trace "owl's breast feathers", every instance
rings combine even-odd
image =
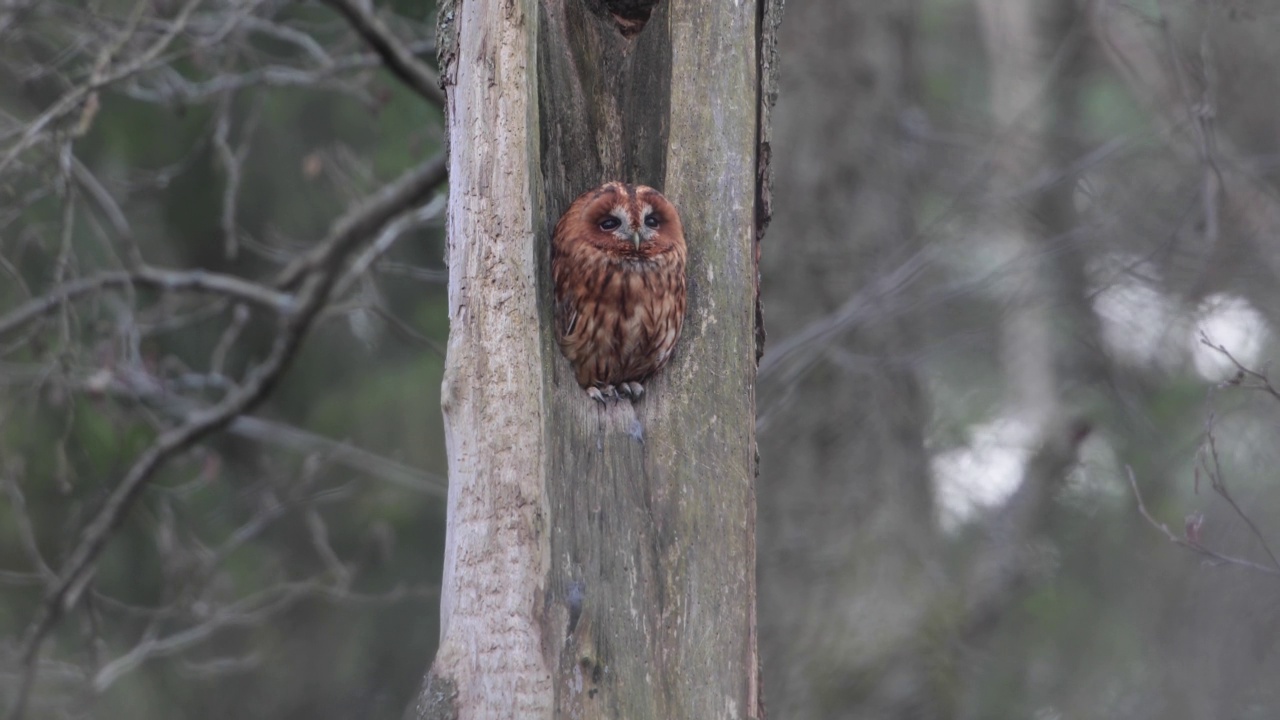
[[[556,295],[556,327],[559,344],[574,368],[577,381],[583,388],[602,387],[646,380],[666,364],[680,335],[685,308],[685,250],[683,246],[655,256],[615,256],[582,242],[570,247],[557,247],[552,263]]]

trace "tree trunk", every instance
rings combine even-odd
[[[1097,339],[1096,321],[1087,298],[1084,245],[1088,235],[1078,228],[1073,199],[1078,175],[1072,164],[1084,153],[1077,145],[1079,108],[1078,84],[1084,72],[1084,39],[1076,0],[1031,3],[1002,0],[980,0],[976,5],[989,60],[990,106],[995,131],[988,182],[988,203],[982,208],[988,241],[997,241],[1010,265],[996,289],[1005,307],[1001,320],[1001,356],[1008,381],[1006,403],[1035,437],[1068,414],[1079,411],[1081,392],[1086,391],[1106,374],[1094,358]]]
[[[443,397],[451,471],[440,647],[412,718],[745,718],[761,716],[755,630],[755,474],[756,248],[767,201],[758,149],[766,137],[762,85],[778,9],[772,3],[636,2],[466,0],[440,8],[440,51],[451,149],[448,245],[451,332]],[[689,302],[683,337],[669,366],[647,385],[643,401],[599,405],[581,391],[552,337],[548,249],[554,222],[578,193],[611,178],[658,187],[679,207],[689,243]]]
[[[1048,121],[1044,107],[1051,49],[1043,46],[1037,14],[1045,11],[1045,4],[1000,0],[978,0],[976,7],[989,60],[990,104],[995,133],[991,156],[989,207],[984,207],[985,234],[1012,267],[1001,276],[999,290],[1004,307],[1001,317],[1001,358],[1008,384],[1006,401],[1032,436],[1041,432],[1059,410],[1059,385],[1054,363],[1053,307],[1043,278],[1051,273],[1051,264],[1041,253],[1042,237],[1037,222],[1024,211],[1046,162],[1045,126]]]

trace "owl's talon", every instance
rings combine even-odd
[[[619,396],[618,390],[612,385],[606,385],[602,387],[593,386],[586,389],[586,393],[593,399],[602,404],[606,404],[611,400],[617,400]]]
[[[619,384],[619,392],[633,400],[637,400],[644,394],[644,387],[638,382],[632,381]]]

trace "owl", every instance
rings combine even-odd
[[[651,187],[610,182],[581,194],[558,221],[552,238],[551,261],[555,300],[555,324],[558,343],[573,367],[577,381],[592,399],[603,402],[620,394],[636,400],[644,393],[643,383],[666,365],[680,336],[686,304],[686,244],[677,210],[661,193]]]

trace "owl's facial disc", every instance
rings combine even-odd
[[[641,225],[633,230],[633,236],[638,236],[635,241],[637,249],[641,240],[646,241],[650,241],[656,236],[660,223],[660,218],[651,205],[647,203],[642,203],[640,209]]]
[[[631,221],[627,214],[626,209],[621,206],[612,210],[611,214],[606,220],[611,226],[607,228],[602,224],[602,228],[611,232],[619,241],[630,242],[638,249],[639,245],[639,239],[637,234],[631,226]],[[616,224],[612,222],[613,220],[617,220]]]

